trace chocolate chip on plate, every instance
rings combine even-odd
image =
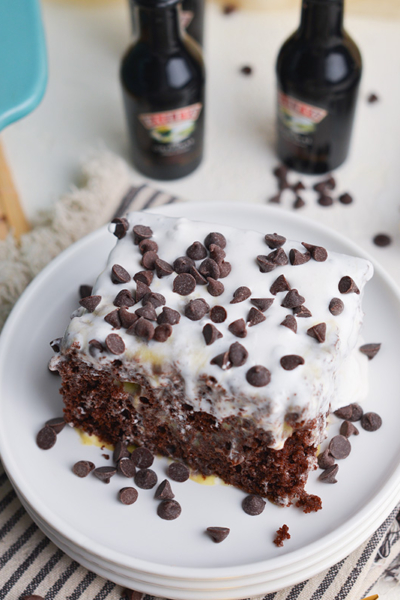
[[[283,321],[282,320],[281,325],[286,327],[291,330],[295,333],[297,333],[297,323],[296,318],[292,315],[287,315]]]
[[[281,304],[282,307],[291,309],[294,308],[301,306],[305,301],[304,297],[303,297],[298,293],[297,289],[291,289],[286,295]]]
[[[125,505],[130,505],[136,502],[136,501],[138,497],[138,493],[136,489],[132,487],[125,487],[120,490],[118,494],[118,497],[121,503]]]
[[[272,233],[274,234],[266,234],[264,238],[266,243],[270,249],[276,249],[280,247],[285,244],[286,240],[286,238],[276,233]]]
[[[248,287],[244,286],[240,286],[242,287],[237,288],[233,294],[233,298],[230,302],[230,304],[236,304],[244,301],[250,297],[251,295],[251,291]]]
[[[270,308],[274,301],[274,298],[251,298],[250,302],[259,310],[262,312],[264,312]]]
[[[169,465],[167,469],[167,473],[168,477],[174,481],[179,482],[185,482],[190,477],[190,472],[188,467],[182,463],[178,462],[174,462]]]
[[[353,280],[350,276],[345,276],[340,279],[338,287],[340,293],[344,294],[353,293],[360,294],[360,292],[357,286]]]
[[[280,292],[286,291],[290,291],[290,286],[284,275],[280,275],[274,282],[270,288],[270,293],[274,295],[275,295]]]
[[[252,494],[245,497],[242,503],[243,511],[252,516],[256,516],[260,514],[264,511],[266,503],[264,499],[257,495]]]
[[[165,500],[169,499],[170,500],[174,498],[175,496],[173,492],[170,484],[168,480],[166,478],[164,481],[160,483],[156,490],[154,498],[158,500]]]
[[[224,249],[226,246],[226,239],[223,235],[223,234],[216,232],[210,232],[212,233],[208,234],[204,241],[205,247],[209,248],[211,244],[214,244],[219,246]]]
[[[364,354],[368,357],[369,360],[372,360],[376,355],[379,351],[381,347],[381,343],[367,343],[369,344],[365,344],[359,348],[360,352]]]
[[[334,464],[326,469],[320,474],[318,478],[321,482],[331,484],[337,483],[336,476],[340,467],[336,464]]]
[[[329,444],[329,450],[333,457],[337,459],[344,459],[348,457],[351,451],[351,445],[348,439],[343,435],[335,435],[331,440]]]
[[[98,295],[92,295],[81,299],[79,302],[80,305],[85,308],[88,312],[93,313],[96,308],[101,301],[102,297]]]
[[[374,93],[371,93],[367,98],[367,102],[370,103],[374,103],[378,101],[379,100],[378,96]]]
[[[93,470],[93,474],[101,481],[102,481],[107,484],[110,482],[111,477],[115,475],[117,471],[115,467],[99,467]]]
[[[386,234],[377,234],[373,239],[373,243],[379,247],[385,247],[391,244],[392,240],[390,236]]]
[[[320,469],[326,469],[334,465],[335,461],[334,457],[330,454],[329,447],[322,452],[317,456],[318,464]]]
[[[249,75],[251,75],[253,71],[252,67],[248,66],[250,65],[246,65],[242,67],[241,66],[240,71],[241,73],[248,76]]]
[[[154,337],[153,339],[158,342],[162,343],[166,342],[173,332],[172,326],[167,323],[163,323],[165,324],[158,325],[155,329],[154,333]]]
[[[158,278],[162,278],[171,275],[174,271],[173,267],[170,264],[163,260],[159,258],[157,258],[154,263],[156,272]]]
[[[207,278],[208,283],[207,290],[209,294],[215,297],[219,296],[223,293],[225,289],[223,283],[210,277]]]
[[[325,194],[321,194],[318,199],[317,201],[321,206],[325,207],[332,206],[333,204],[333,198],[330,196]]]
[[[173,520],[179,517],[181,513],[181,508],[180,504],[176,501],[172,499],[167,499],[169,500],[164,500],[159,504],[157,509],[157,513],[159,517],[165,520]]]
[[[340,203],[341,203],[345,205],[351,204],[353,201],[353,197],[348,193],[344,193],[340,195],[338,199]]]
[[[249,327],[252,327],[266,320],[265,316],[261,311],[254,307],[252,307],[249,312],[247,316],[247,323]]]
[[[307,334],[311,337],[315,339],[320,343],[321,343],[325,342],[326,336],[326,324],[324,323],[320,323],[312,327],[307,330]]]
[[[113,354],[118,355],[123,354],[125,350],[125,344],[122,338],[117,334],[110,333],[105,340],[105,345],[109,352]]]
[[[247,336],[247,332],[246,325],[244,319],[239,319],[229,324],[228,329],[232,334],[238,337],[243,338]]]
[[[193,260],[197,261],[198,260],[203,260],[207,255],[207,250],[201,242],[197,241],[187,248],[186,252],[187,256]]]
[[[158,478],[156,474],[153,470],[149,469],[140,469],[135,475],[134,479],[135,483],[139,488],[144,489],[152,489],[157,483]]]
[[[304,360],[305,359],[300,356],[296,355],[286,355],[280,359],[280,363],[283,369],[289,371],[293,370],[299,366],[304,364]]]
[[[226,539],[230,532],[230,529],[225,527],[207,527],[206,532],[215,543],[220,543]]]
[[[361,419],[361,425],[363,429],[369,432],[373,432],[378,430],[382,424],[382,420],[380,416],[376,413],[372,412],[368,412],[363,415]]]
[[[278,192],[277,194],[273,196],[268,199],[268,202],[274,204],[279,204],[281,201],[281,192]]]
[[[235,342],[230,346],[229,351],[229,360],[233,367],[239,367],[244,365],[247,360],[248,356],[248,352],[245,347],[238,342]]]
[[[301,191],[306,189],[305,185],[300,181],[297,182],[297,183],[291,186],[291,187],[294,192]]]
[[[134,463],[139,469],[147,469],[152,465],[154,461],[154,457],[152,453],[146,448],[142,446],[142,447],[137,448],[133,451],[131,455],[131,459]]]
[[[129,478],[133,478],[136,473],[136,468],[135,464],[131,458],[125,457],[127,458],[122,458],[118,461],[117,466],[117,470],[119,474],[124,476],[125,477]]]
[[[57,436],[55,430],[51,427],[46,425],[39,431],[37,435],[36,440],[37,445],[40,449],[45,450],[52,448],[56,444]]]
[[[329,311],[330,311],[332,315],[336,316],[340,315],[343,311],[344,309],[344,305],[343,301],[338,298],[332,298],[329,305]]]
[[[204,326],[202,331],[206,344],[206,345],[210,345],[214,343],[219,338],[223,337],[221,332],[213,325],[208,323]]]
[[[294,200],[293,207],[294,209],[298,209],[303,208],[306,204],[306,203],[302,197],[298,195],[296,195],[295,202]]]
[[[209,312],[210,308],[206,301],[202,298],[198,298],[190,301],[185,307],[185,316],[191,320],[196,321],[201,319]]]
[[[269,370],[265,367],[261,365],[257,365],[252,367],[247,371],[246,375],[246,379],[249,384],[255,387],[263,387],[269,384],[271,380],[271,375]]]
[[[81,478],[85,478],[87,476],[95,469],[95,465],[91,462],[89,461],[84,460],[76,462],[72,468],[73,473],[77,476]]]
[[[352,435],[359,435],[359,431],[358,429],[351,421],[345,420],[341,425],[340,430],[340,434],[348,438]]]
[[[111,270],[111,279],[114,284],[118,284],[125,283],[129,282],[131,279],[131,277],[124,267],[118,264],[114,264]]]
[[[57,434],[59,434],[64,428],[66,424],[66,423],[63,417],[57,417],[46,421],[45,426],[51,427],[55,432]]]
[[[210,316],[211,320],[215,323],[222,323],[226,320],[227,316],[227,312],[225,308],[222,306],[215,306],[211,309],[210,314]]]

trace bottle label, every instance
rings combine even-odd
[[[278,95],[278,115],[282,133],[291,140],[302,146],[308,146],[312,144],[313,139],[313,135],[316,130],[319,123],[328,115],[328,111],[322,108],[307,104],[291,96],[285,94],[279,90]]]
[[[200,115],[202,108],[202,103],[197,103],[192,105],[177,109],[163,112],[153,113],[145,113],[139,114],[139,119],[142,124],[148,131],[150,136],[153,141],[152,150],[164,156],[169,156],[186,152],[190,150],[195,142],[193,137],[196,127],[196,122]]]

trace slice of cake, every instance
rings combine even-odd
[[[113,444],[120,440],[149,448],[153,452],[185,461],[193,469],[205,475],[215,474],[228,483],[285,505],[297,500],[306,511],[320,508],[319,498],[307,498],[304,488],[309,471],[316,467],[316,449],[325,436],[327,414],[341,406],[360,400],[365,391],[367,358],[357,351],[363,315],[361,305],[363,287],[373,274],[369,261],[331,252],[312,244],[290,241],[277,234],[265,234],[144,213],[132,213],[125,219],[118,219],[110,226],[118,241],[90,296],[82,299],[60,344],[60,352],[51,360],[51,368],[61,374],[66,421]]]

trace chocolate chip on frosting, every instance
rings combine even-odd
[[[150,341],[154,336],[154,327],[151,322],[141,316],[133,326],[135,335],[148,341]],[[127,333],[130,333],[128,329]]]
[[[302,242],[302,244],[311,255],[311,256],[314,260],[318,262],[322,262],[326,261],[328,257],[328,253],[325,248],[318,246],[317,246]]]
[[[143,256],[141,262],[142,266],[147,270],[154,270],[155,268],[156,261],[158,257],[157,253],[153,251],[147,251]]]
[[[154,336],[154,340],[162,343],[166,342],[168,338],[172,335],[173,330],[171,325],[167,323],[163,323],[165,324],[158,325],[155,329]]]
[[[233,367],[239,367],[244,365],[247,360],[248,356],[248,352],[245,347],[238,342],[234,342],[229,349],[229,360]]]
[[[147,239],[143,239],[139,244],[139,249],[142,255],[149,251],[151,251],[157,253],[158,251],[158,247],[157,243],[153,240]]]
[[[207,255],[207,251],[205,247],[201,242],[197,241],[187,248],[186,252],[187,256],[193,260],[203,260]]]
[[[210,308],[206,301],[202,298],[198,298],[190,301],[185,307],[185,316],[191,320],[196,321],[202,318],[208,313]]]
[[[348,457],[351,451],[351,445],[348,439],[343,435],[335,435],[331,440],[329,446],[329,450],[333,457],[340,460]]]
[[[281,305],[282,307],[292,309],[301,306],[305,301],[304,297],[303,297],[299,294],[297,289],[291,289],[286,295]]]
[[[127,232],[129,228],[129,223],[127,219],[125,218],[116,218],[111,221],[112,224],[115,224],[115,228],[113,234],[119,239],[121,239],[125,237]]]
[[[332,484],[337,483],[336,476],[340,467],[336,464],[335,464],[331,466],[330,466],[323,471],[319,476],[319,480],[324,483]]]
[[[330,311],[332,315],[336,316],[340,315],[343,311],[344,309],[344,305],[343,301],[338,298],[332,298],[329,305],[329,311]]]
[[[246,324],[244,320],[245,319],[238,319],[230,324],[228,327],[229,331],[234,335],[238,337],[243,338],[247,336]]]
[[[189,274],[193,276],[197,285],[206,285],[207,283],[207,281],[199,272],[193,265],[191,268],[190,266]]]
[[[180,257],[175,260],[173,264],[174,269],[177,274],[188,273],[189,273],[191,267],[195,265],[194,261],[188,257],[184,256],[185,257]]]
[[[221,279],[227,277],[230,273],[232,268],[230,263],[225,261],[222,261],[224,262],[218,264],[220,271],[220,277]]]
[[[143,283],[148,286],[150,286],[153,280],[153,276],[154,276],[153,272],[148,270],[146,271],[139,271],[139,272],[135,274],[133,278],[135,282],[141,281]]]
[[[208,323],[204,326],[202,331],[206,344],[206,345],[210,345],[214,343],[219,338],[223,337],[221,332],[213,325]]]
[[[210,232],[212,233],[208,234],[204,241],[205,246],[208,248],[213,244],[217,245],[224,249],[226,246],[226,239],[221,233],[215,232]]]
[[[302,265],[306,263],[310,260],[311,256],[309,252],[303,253],[296,249],[291,249],[289,253],[289,258],[291,265],[295,266],[300,265]]]
[[[264,312],[270,308],[274,301],[274,298],[251,298],[250,302],[259,310],[262,312]]]
[[[290,286],[284,275],[280,275],[274,282],[270,288],[270,293],[274,295],[281,292],[286,291],[290,291]]]
[[[372,412],[368,412],[363,415],[361,419],[361,425],[363,429],[369,432],[373,432],[378,430],[382,425],[382,420],[380,416],[376,413]]]
[[[284,266],[288,264],[288,257],[284,250],[282,248],[278,248],[265,257],[274,264],[278,266]]]
[[[142,299],[142,305],[144,305],[148,303],[152,304],[154,308],[157,308],[165,305],[166,304],[166,300],[164,296],[162,294],[150,291],[144,295]]]
[[[293,310],[294,315],[299,318],[307,318],[312,317],[312,313],[311,312],[308,308],[303,305],[296,307]]]
[[[220,543],[226,539],[230,532],[230,529],[225,527],[209,527],[205,530],[210,537],[215,543]]]
[[[214,279],[218,279],[220,276],[220,269],[218,265],[215,261],[210,258],[206,258],[201,264],[199,268],[199,271],[202,276],[206,278],[211,277]]]
[[[251,295],[251,291],[248,287],[244,286],[240,286],[242,287],[237,288],[233,294],[233,298],[230,302],[230,304],[234,304],[242,302],[249,298]]]
[[[293,370],[299,366],[304,364],[304,360],[305,359],[300,356],[296,355],[286,355],[280,359],[280,363],[283,369],[289,371]]]
[[[81,299],[79,302],[80,305],[85,308],[88,312],[93,313],[96,308],[100,302],[102,298],[101,296],[97,295],[93,295]]]
[[[249,384],[255,387],[263,387],[269,384],[271,380],[271,375],[269,370],[265,366],[257,365],[252,367],[247,371],[246,375],[246,379]]]
[[[132,325],[138,320],[138,316],[135,314],[128,311],[125,307],[121,307],[119,310],[119,316],[122,326],[127,329]]]
[[[136,282],[136,301],[139,302],[143,299],[145,295],[151,292],[151,291],[150,287],[146,284],[139,280],[139,281]]]
[[[154,306],[149,302],[143,306],[135,311],[135,313],[138,317],[142,317],[148,320],[152,321],[156,321],[157,319],[157,315]]]
[[[156,273],[159,279],[160,278],[165,277],[171,275],[174,271],[173,267],[170,264],[163,260],[159,258],[158,257],[155,261],[155,267]]]
[[[96,351],[103,352],[104,350],[104,348],[102,344],[97,340],[95,339],[91,339],[93,340],[89,340],[88,344],[89,348],[89,354],[90,352],[91,356],[95,356],[96,355]]]
[[[108,351],[115,355],[119,355],[124,353],[125,349],[125,344],[122,338],[117,334],[110,333],[105,340],[105,345]]]
[[[61,346],[62,338],[56,338],[50,342],[50,345],[53,351],[57,353],[61,352],[60,351]]]
[[[265,241],[269,248],[274,249],[279,248],[286,243],[286,238],[276,233],[272,233],[274,234],[268,234],[264,236]]]
[[[121,265],[115,264],[114,264],[111,270],[111,279],[114,284],[118,284],[125,283],[129,282],[131,280],[131,276],[129,274]]]
[[[340,292],[340,293],[344,294],[353,293],[360,294],[360,292],[357,286],[353,280],[350,276],[345,276],[340,279],[338,287]]]
[[[217,305],[212,308],[210,312],[210,316],[211,320],[215,323],[222,323],[226,320],[227,316],[227,312],[225,308],[223,306],[219,306]]]
[[[166,324],[175,325],[179,323],[180,321],[180,313],[177,311],[168,307],[164,307],[162,311],[158,316],[157,319],[157,323],[161,325],[162,324]]]
[[[152,229],[149,227],[141,225],[137,225],[133,227],[133,232],[134,242],[135,244],[139,244],[142,240],[147,239],[152,237],[153,233]]]
[[[258,516],[264,511],[266,504],[265,500],[259,496],[254,494],[252,494],[245,497],[242,503],[242,507],[244,511],[247,514],[251,516]]]
[[[277,264],[276,264],[267,258],[269,257],[262,255],[258,255],[256,259],[260,270],[260,272],[265,273],[271,272],[273,270],[277,267]]]
[[[254,307],[252,307],[249,312],[247,318],[247,323],[249,327],[252,327],[266,320],[266,318],[261,311]]]
[[[165,520],[173,520],[179,517],[181,513],[181,506],[177,501],[173,500],[163,500],[159,505],[157,509],[157,513],[159,517]]]
[[[232,365],[231,364],[229,358],[229,352],[227,351],[225,352],[220,354],[214,357],[210,362],[210,364],[218,366],[223,370],[225,370],[230,369]]]
[[[130,307],[134,305],[136,303],[134,298],[129,290],[125,289],[123,289],[118,293],[113,302],[114,306],[121,307]]]
[[[292,315],[287,315],[283,321],[282,320],[281,325],[286,327],[291,330],[295,333],[297,333],[297,322],[294,316]]]
[[[360,352],[364,354],[368,357],[369,360],[372,360],[376,355],[379,351],[381,347],[381,343],[367,343],[369,344],[365,344],[359,348]]]
[[[307,330],[307,334],[311,337],[315,339],[320,343],[321,343],[325,342],[326,336],[326,324],[324,323],[320,323],[312,327]]]
[[[168,480],[166,478],[164,481],[160,483],[156,490],[154,497],[157,500],[165,500],[169,499],[170,500],[174,498],[175,496],[173,492],[170,484]]]
[[[117,309],[107,314],[104,318],[105,321],[111,325],[112,325],[112,327],[116,329],[120,329],[121,327],[121,320],[119,316],[119,310]]]
[[[226,256],[226,254],[224,250],[219,246],[214,244],[211,244],[209,250],[210,254],[210,258],[212,259],[219,264],[223,262]]]
[[[79,288],[79,295],[80,299],[82,299],[92,295],[92,286],[91,286],[87,284],[81,284]]]
[[[207,290],[212,296],[217,297],[221,295],[224,291],[225,289],[223,283],[214,279],[210,277],[207,278],[208,283]]]

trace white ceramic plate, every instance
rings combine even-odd
[[[70,313],[77,307],[77,289],[81,283],[92,283],[102,267],[115,238],[102,229],[85,238],[70,248],[48,266],[29,287],[16,306],[0,338],[0,447],[5,468],[31,511],[62,544],[97,564],[99,572],[108,568],[115,581],[127,576],[144,583],[141,587],[150,591],[149,584],[160,586],[159,595],[190,600],[189,589],[209,590],[209,599],[243,597],[243,586],[256,585],[252,594],[266,592],[303,579],[329,566],[360,544],[385,518],[399,498],[400,478],[400,438],[397,432],[400,410],[396,397],[400,386],[397,333],[400,329],[400,293],[378,265],[365,294],[365,340],[383,342],[382,350],[370,366],[370,392],[364,410],[376,410],[383,418],[383,427],[374,434],[363,432],[352,440],[353,449],[350,458],[340,463],[339,482],[332,486],[317,482],[317,472],[310,475],[307,490],[322,497],[324,508],[318,514],[305,515],[295,508],[281,509],[269,503],[260,517],[250,517],[241,510],[242,492],[227,486],[206,487],[191,481],[173,486],[182,508],[182,517],[171,523],[157,518],[153,491],[140,491],[139,500],[131,507],[122,506],[116,499],[117,491],[130,483],[116,475],[107,486],[93,477],[81,480],[71,473],[71,466],[79,459],[92,460],[97,466],[109,464],[99,448],[81,445],[77,432],[64,429],[52,451],[40,451],[35,444],[36,433],[48,418],[61,414],[62,404],[58,391],[59,380],[47,372],[47,362],[52,354],[48,342],[63,333]],[[270,232],[277,231],[288,237],[324,245],[329,249],[361,256],[365,254],[350,242],[329,230],[290,213],[264,206],[220,204],[182,204],[159,208],[156,212]],[[210,525],[229,526],[232,534],[220,545],[213,544],[203,532]],[[283,523],[288,523],[292,539],[280,550],[272,544],[274,533]],[[166,460],[156,459],[155,467],[160,479],[164,477]],[[339,425],[332,425],[333,435]]]

